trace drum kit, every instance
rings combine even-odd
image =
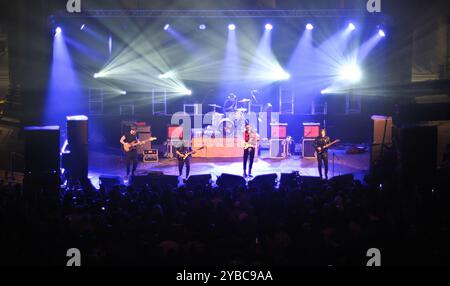
[[[216,136],[222,134],[225,136],[238,135],[243,132],[245,125],[246,115],[250,109],[243,106],[247,104],[250,108],[251,99],[243,99],[236,102],[236,95],[232,94],[231,93],[224,105],[225,106],[221,106],[216,104],[208,104],[212,108],[211,117],[212,115],[211,125],[206,128],[205,134],[212,136]],[[224,113],[217,112],[218,109],[222,109]],[[238,102],[241,106],[237,108]]]

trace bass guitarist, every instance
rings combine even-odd
[[[191,154],[195,154],[195,150],[193,151],[189,143],[185,140],[181,140],[179,144],[176,149],[176,153],[178,161],[178,166],[179,174],[180,178],[182,175],[183,167],[186,166],[186,180],[188,179],[190,171],[191,159]]]
[[[318,168],[319,174],[321,179],[323,179],[322,170],[322,165],[324,165],[325,177],[326,180],[328,180],[328,148],[332,145],[339,142],[339,140],[334,140],[336,141],[331,142],[330,137],[326,136],[326,130],[322,129],[320,133],[320,136],[316,137],[315,141],[314,142],[314,147],[316,151],[316,153],[318,164]]]
[[[132,168],[131,175],[133,176],[137,168],[138,162],[138,153],[136,148],[130,148],[129,151],[125,151],[126,157],[126,175],[125,179],[128,180],[130,173],[130,166],[132,163]],[[137,146],[140,142],[137,133],[137,129],[134,125],[130,129],[129,133],[124,134],[121,138],[119,142],[123,145],[123,149],[126,150],[126,146],[130,146],[132,144]]]

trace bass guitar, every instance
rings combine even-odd
[[[334,140],[334,141],[321,147],[317,147],[316,149],[316,153],[319,154],[323,153],[324,151],[333,145],[334,145],[340,142],[339,138],[338,140]]]
[[[137,146],[145,144],[145,143],[157,140],[157,138],[156,137],[152,137],[142,141],[135,141],[128,143],[123,144],[123,149],[125,152],[129,152],[135,149]]]
[[[177,154],[179,158],[180,159],[185,160],[190,156],[193,154],[194,154],[198,151],[203,149],[206,147],[201,147],[197,149],[192,151],[181,154],[182,153],[177,152]]]

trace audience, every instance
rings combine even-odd
[[[177,265],[181,266],[196,265],[274,266],[343,265],[365,266],[368,259],[366,255],[368,248],[378,248],[382,252],[382,265],[450,265],[449,240],[449,194],[447,189],[415,189],[407,193],[398,191],[394,184],[384,183],[385,187],[375,186],[356,180],[350,185],[339,185],[332,181],[324,182],[315,188],[307,189],[302,185],[290,185],[277,188],[265,186],[233,189],[220,187],[178,187],[173,189],[163,185],[139,188],[116,186],[110,189],[95,190],[90,186],[65,188],[58,190],[35,190],[41,194],[60,194],[57,202],[41,196],[37,199],[28,199],[21,186],[1,181],[0,194],[0,248],[3,265],[66,265],[66,251],[70,248],[79,248],[82,254],[83,265]]]

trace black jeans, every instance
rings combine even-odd
[[[126,153],[126,167],[127,177],[130,173],[130,168],[132,163],[132,174],[133,176],[137,168],[138,162],[138,154],[137,150],[133,150],[131,151]]]
[[[188,157],[184,160],[182,159],[178,159],[178,163],[179,175],[182,176],[182,173],[184,165],[186,165],[186,178],[188,178],[190,171],[190,157]]]
[[[255,153],[255,148],[246,148],[248,149],[244,149],[243,167],[244,172],[245,172],[247,168],[247,162],[249,159],[249,172],[250,174],[252,169]]]
[[[322,178],[322,165],[324,165],[325,173],[325,178],[328,178],[328,154],[329,153],[325,152],[321,154],[317,154],[318,168],[320,177]]]

